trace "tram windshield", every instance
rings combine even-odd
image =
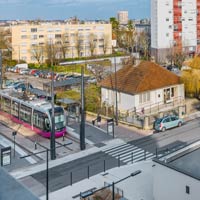
[[[55,118],[55,130],[59,130],[58,131],[64,128],[65,127],[65,123],[64,110],[62,108],[58,107],[56,107],[55,110],[55,116],[54,114]],[[51,109],[50,111],[50,116],[51,114]]]

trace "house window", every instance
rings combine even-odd
[[[143,93],[139,95],[139,102],[140,104],[145,103],[150,101],[150,92],[145,92],[147,93]]]
[[[171,88],[171,97],[174,97],[174,88]]]

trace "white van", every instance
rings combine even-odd
[[[24,63],[20,64],[15,65],[14,69],[15,68],[14,72],[18,72],[19,73],[21,69],[28,69],[28,64],[27,63]]]

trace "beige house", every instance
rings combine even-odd
[[[88,22],[80,23],[76,24],[72,24],[68,22],[64,23],[48,22],[44,23],[35,24],[31,23],[15,25],[11,26],[12,38],[12,59],[19,60],[23,60],[29,63],[42,63],[49,58],[48,53],[49,49],[53,48],[52,52],[54,52],[54,57],[58,59],[67,58],[71,58],[88,56],[97,55],[108,54],[112,53],[112,29],[111,24],[106,23]]]

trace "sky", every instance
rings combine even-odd
[[[14,19],[18,20],[40,19],[44,20],[61,19],[67,19],[71,17],[76,16],[82,20],[92,20],[103,19],[107,20],[111,17],[116,17],[118,11],[123,10],[127,10],[129,14],[129,19],[135,19],[150,18],[150,0],[0,0],[0,20],[5,20]]]

